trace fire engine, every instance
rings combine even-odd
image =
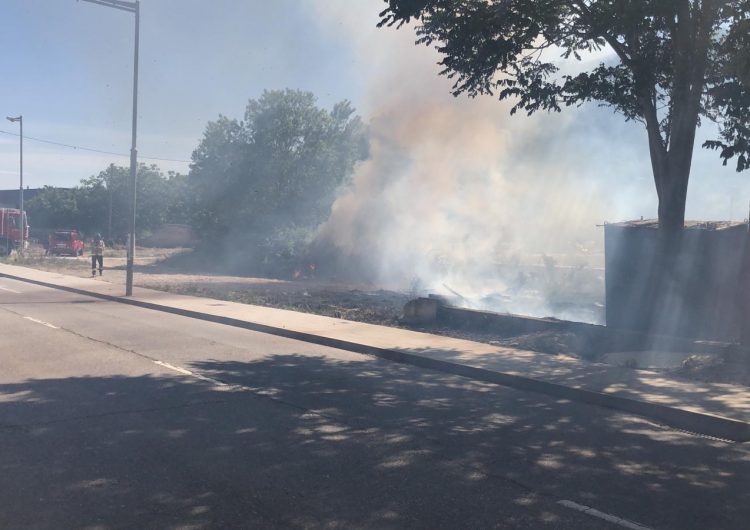
[[[0,208],[0,255],[8,255],[12,249],[15,249],[22,245],[25,249],[29,236],[29,228],[25,211],[21,220],[21,210],[10,208]],[[23,225],[23,238],[21,227]]]

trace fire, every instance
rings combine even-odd
[[[292,275],[293,280],[297,280],[305,278],[313,278],[317,267],[315,263],[310,263],[305,266],[302,266],[295,269]]]

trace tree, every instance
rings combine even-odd
[[[128,195],[130,176],[129,168],[111,164],[108,168],[97,175],[81,181],[79,207],[87,215],[83,222],[86,226],[91,226],[104,233],[108,233],[111,218],[112,237],[123,236],[128,230],[129,195]],[[137,175],[137,186],[138,202],[136,216],[136,230],[140,232],[154,229],[166,222],[172,221],[168,213],[177,211],[172,203],[175,199],[171,184],[178,183],[179,177],[171,173],[166,178],[156,165],[139,164]]]
[[[128,194],[130,173],[128,168],[112,164],[96,175],[82,180],[79,186],[72,188],[58,188],[47,186],[26,204],[30,220],[34,226],[46,228],[76,228],[88,233],[99,232],[114,239],[126,234],[128,229]],[[160,172],[157,166],[141,164],[138,169],[138,204],[136,227],[139,232],[154,229],[166,222],[186,222],[189,216],[189,194],[186,176],[170,172],[167,176]]]
[[[327,217],[337,189],[351,175],[354,163],[367,155],[363,124],[348,101],[336,103],[330,111],[319,107],[313,93],[288,89],[281,91],[266,91],[256,100],[249,100],[243,122],[222,116],[207,125],[203,139],[193,154],[189,179],[197,202],[195,216],[198,227],[214,234],[225,234],[235,226],[249,233],[262,234],[297,226],[315,227]]]
[[[646,127],[653,175],[659,201],[658,214],[660,226],[667,233],[684,227],[685,205],[696,131],[702,117],[718,123],[719,137],[703,145],[718,150],[725,163],[735,157],[738,172],[750,167],[750,97],[747,53],[750,0],[385,0],[389,6],[382,12],[379,26],[401,25],[417,19],[417,44],[434,45],[442,56],[442,74],[454,80],[453,94],[492,94],[515,101],[510,112],[560,111],[562,107],[594,101],[612,108],[626,119],[641,122]],[[592,68],[571,74],[574,64],[566,64],[595,52],[603,52],[604,60]]]
[[[36,227],[48,228],[52,229],[77,226],[80,215],[77,201],[78,197],[75,189],[59,188],[45,186],[34,198],[26,202],[25,206],[30,222]]]

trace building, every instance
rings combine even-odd
[[[19,190],[17,189],[4,190],[0,190],[0,207],[13,208],[19,208]],[[27,187],[24,191],[24,203],[36,196],[40,192],[42,188],[36,188],[32,189]]]

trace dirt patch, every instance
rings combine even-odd
[[[692,355],[686,359],[678,366],[665,372],[675,376],[703,382],[737,384],[750,386],[750,363],[733,360],[724,356],[706,355]]]
[[[236,284],[213,282],[206,283],[196,282],[189,284],[172,283],[168,284],[150,284],[149,287],[174,293],[214,298],[229,301],[291,310],[344,319],[382,325],[395,326],[402,325],[399,320],[403,306],[411,297],[407,294],[384,290],[366,291],[357,288],[333,287],[307,280],[297,282],[282,282],[266,283],[261,281]]]
[[[546,331],[517,335],[501,335],[495,332],[480,332],[442,327],[418,328],[406,325],[401,319],[404,304],[417,296],[417,292],[382,289],[372,285],[312,278],[290,280],[221,274],[211,270],[211,262],[206,256],[182,249],[137,248],[133,282],[137,286],[175,293],[291,310],[374,324],[424,330],[432,333],[497,345],[553,354],[579,355],[583,353],[581,340],[572,332]],[[34,268],[80,277],[90,277],[90,261],[88,257],[44,257],[42,248],[31,248],[20,264]],[[126,257],[124,249],[109,249],[105,255],[105,271],[101,280],[124,285]],[[222,264],[216,263],[215,268],[220,269]]]
[[[298,311],[375,324],[398,326],[404,304],[416,295],[412,293],[381,289],[371,285],[304,278],[293,280],[212,274],[207,272],[208,263],[204,257],[192,258],[190,250],[180,249],[137,248],[133,280],[136,286],[176,293]],[[90,257],[45,257],[41,249],[31,248],[23,260],[17,261],[12,257],[4,260],[9,263],[72,276],[91,277]],[[125,284],[126,255],[124,249],[109,249],[105,255],[105,270],[101,280],[116,284]],[[190,272],[191,266],[196,266],[197,272]]]
[[[465,329],[456,329],[445,327],[436,327],[432,326],[427,328],[420,328],[430,333],[506,347],[538,352],[553,355],[575,356],[587,360],[592,356],[583,338],[572,332],[564,331],[550,330],[517,334],[503,334],[495,332],[482,332]]]

